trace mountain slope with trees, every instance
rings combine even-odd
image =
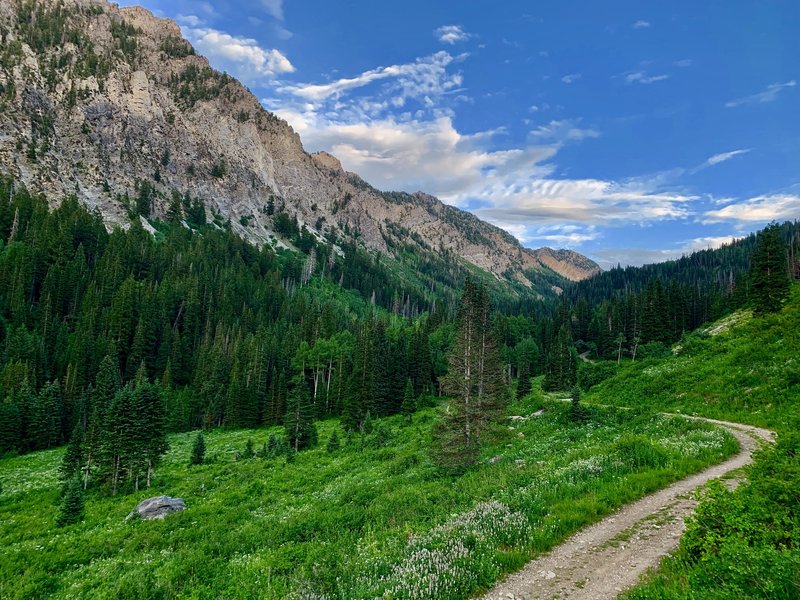
[[[595,263],[571,251],[526,250],[508,233],[427,194],[383,193],[342,168],[338,160],[325,153],[309,154],[288,124],[263,108],[257,98],[231,76],[213,70],[206,59],[197,55],[174,21],[157,18],[141,7],[120,7],[101,0],[11,0],[0,4],[0,169],[54,202],[74,193],[88,207],[99,209],[105,222],[125,226],[140,219],[181,220],[193,226],[209,223],[229,229],[259,245],[306,247],[312,238],[337,247],[356,245],[397,261],[410,272],[483,270],[502,283],[547,294],[566,279],[579,279],[600,271]]]

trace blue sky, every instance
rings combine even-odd
[[[800,219],[800,3],[794,0],[551,2],[401,2],[266,0],[227,2],[145,0],[140,3],[160,15],[176,19],[186,36],[213,65],[242,79],[267,107],[289,122],[301,136],[308,151],[327,150],[378,188],[429,192],[508,230],[527,246],[568,247],[588,255],[605,266],[659,261],[723,242],[759,228],[771,220]]]

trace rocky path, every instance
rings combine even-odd
[[[697,418],[728,428],[740,443],[740,451],[731,458],[624,507],[617,512],[582,530],[546,554],[530,562],[520,571],[509,576],[484,596],[482,600],[505,600],[562,599],[591,600],[612,599],[638,583],[639,577],[649,569],[657,567],[663,557],[676,549],[684,528],[684,518],[691,514],[697,503],[691,492],[710,481],[719,478],[750,463],[753,452],[761,441],[772,441],[772,431],[754,427],[709,419]]]

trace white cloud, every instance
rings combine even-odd
[[[564,75],[561,79],[561,81],[566,84],[571,84],[578,80],[582,77],[582,73],[572,73],[574,74],[570,74]]]
[[[716,154],[708,158],[705,164],[711,166],[727,161],[737,156],[749,153],[752,149],[739,149],[732,151]]]
[[[442,43],[453,45],[459,42],[467,41],[472,35],[465,31],[461,25],[445,25],[438,28],[434,32],[434,34],[438,40]]]
[[[283,4],[283,0],[261,0],[261,3],[267,11],[270,14],[276,19],[280,21],[284,20]]]
[[[327,150],[340,159],[346,170],[354,171],[379,189],[430,192],[450,204],[464,207],[515,235],[520,241],[576,246],[598,238],[597,226],[638,225],[690,216],[694,196],[664,190],[665,183],[659,178],[618,181],[595,179],[568,179],[558,175],[554,159],[563,147],[598,137],[601,133],[577,119],[552,120],[532,126],[527,142],[513,147],[504,144],[505,129],[465,133],[455,128],[453,111],[462,82],[461,74],[452,71],[459,58],[442,52],[405,64],[377,68],[331,82],[277,86],[278,99],[265,99],[263,103],[291,124],[309,150]]]
[[[206,56],[219,68],[230,70],[239,78],[247,82],[257,81],[265,78],[270,79],[281,74],[294,72],[295,68],[286,56],[276,49],[265,49],[260,47],[257,41],[251,38],[232,36],[226,32],[208,28],[198,28],[183,26],[182,31],[184,35],[200,53]]]
[[[619,264],[623,266],[639,266],[674,260],[701,250],[714,249],[733,242],[738,238],[732,235],[727,236],[707,237],[700,237],[678,243],[675,247],[666,249],[638,248],[605,248],[592,253],[592,257],[602,268],[607,269],[615,267]]]
[[[691,67],[693,64],[693,60],[691,59],[683,59],[681,60],[675,61],[673,64],[678,67],[685,68]]]
[[[187,25],[190,27],[197,27],[203,23],[202,19],[195,15],[188,15],[178,14],[176,19],[179,23]]]
[[[649,84],[668,79],[670,76],[665,74],[650,76],[643,72],[638,71],[636,72],[628,73],[625,77],[626,83],[632,83]]]
[[[705,212],[703,222],[704,224],[728,221],[736,222],[742,226],[755,223],[766,223],[774,220],[776,221],[800,219],[800,196],[789,194],[774,194],[770,195],[762,195],[739,202],[731,203],[719,209]]]
[[[534,138],[540,140],[577,141],[588,138],[596,138],[600,136],[599,132],[593,129],[583,129],[578,126],[579,120],[563,119],[565,120],[552,120],[545,125],[541,125],[529,134]]]
[[[768,85],[766,89],[758,93],[733,100],[725,103],[725,107],[732,108],[744,105],[766,103],[774,101],[782,91],[794,87],[796,83],[795,79],[784,83],[776,83]]]
[[[460,73],[448,74],[447,67],[455,61],[462,60],[464,56],[454,57],[443,50],[430,56],[418,59],[414,62],[369,70],[351,78],[342,78],[326,84],[310,84],[288,85],[279,88],[278,91],[300,97],[312,102],[320,102],[330,99],[337,99],[347,92],[364,87],[376,81],[390,79],[396,80],[402,97],[420,97],[426,95],[438,95],[458,88],[463,81]]]
[[[640,29],[647,28],[651,27],[651,23],[645,20],[638,20],[631,26],[635,29]]]

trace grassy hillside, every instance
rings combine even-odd
[[[501,573],[520,567],[527,559],[620,505],[733,453],[736,443],[727,432],[702,424],[645,412],[590,409],[587,423],[572,424],[565,404],[545,401],[538,392],[511,407],[512,418],[495,435],[478,466],[456,479],[438,472],[426,455],[435,408],[420,411],[409,424],[401,416],[381,420],[371,435],[353,438],[331,454],[324,447],[338,420],[320,422],[321,446],[287,459],[235,459],[250,437],[259,448],[271,430],[214,431],[207,436],[209,464],[187,467],[193,434],[172,435],[165,464],[158,469],[154,489],[113,498],[94,492],[88,497],[86,522],[59,529],[54,524],[58,499],[57,469],[63,449],[50,450],[0,460],[0,597],[235,598],[329,597],[334,598],[463,598],[491,584]],[[161,522],[125,521],[125,517],[140,499],[161,493],[185,498],[188,509]]]
[[[777,446],[761,450],[748,474],[748,481],[732,492],[720,483],[710,485],[694,517],[690,520],[679,549],[644,584],[625,595],[628,600],[731,599],[751,598],[787,599],[800,597],[800,411],[800,286],[794,286],[790,300],[780,313],[758,317],[742,311],[687,337],[674,348],[671,356],[623,366],[617,374],[592,388],[586,397],[589,402],[641,407],[647,409],[678,411],[774,428],[778,433]],[[587,368],[598,373],[607,368],[599,364]]]
[[[675,346],[671,357],[626,363],[615,376],[592,388],[586,395],[586,401],[632,407],[639,406],[666,411],[677,411],[778,429],[785,428],[800,411],[800,286],[794,286],[790,300],[781,313],[755,318],[747,311],[738,312],[712,326],[692,333]]]

